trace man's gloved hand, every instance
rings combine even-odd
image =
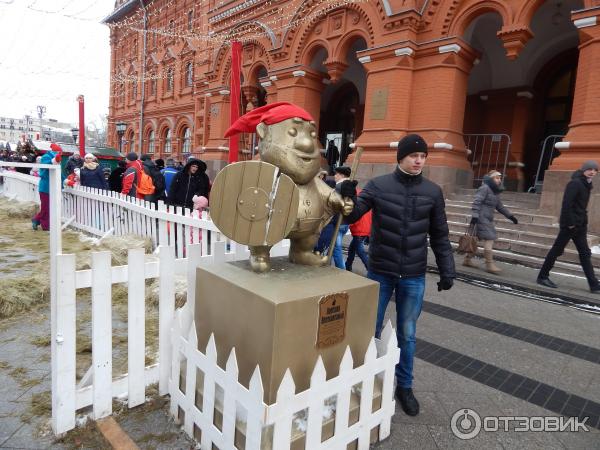
[[[472,217],[470,223],[472,225],[476,225],[478,222],[478,218],[474,217]]]
[[[59,153],[55,155],[54,160],[56,164],[57,162],[57,164],[61,162],[62,157],[63,156]]]
[[[340,189],[340,193],[343,198],[352,198],[356,197],[357,193],[356,191],[356,187],[358,183],[356,180],[344,180],[341,184]]]
[[[443,290],[450,290],[452,287],[454,283],[452,278],[450,278],[442,277],[440,281],[437,284],[438,288],[438,292],[442,291]]]
[[[517,218],[513,215],[509,217],[509,221],[510,219],[514,224],[518,224],[518,222]]]

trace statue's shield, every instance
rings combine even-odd
[[[254,246],[266,245],[271,246],[284,239],[293,227],[298,212],[299,191],[292,179],[281,173],[276,166],[262,161],[247,161],[230,164],[220,171],[214,181],[210,197],[210,214],[214,223],[224,235],[238,243]]]

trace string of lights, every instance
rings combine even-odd
[[[307,14],[301,14],[304,4],[300,9],[287,14],[273,14],[274,18],[265,20],[261,18],[260,24],[254,23],[242,24],[234,29],[220,32],[211,32],[204,34],[193,31],[189,31],[179,32],[172,29],[158,28],[149,28],[145,30],[141,28],[130,26],[129,29],[136,32],[141,32],[145,31],[150,34],[154,34],[168,38],[188,39],[216,44],[228,43],[232,41],[240,41],[244,42],[266,36],[270,34],[296,27],[305,22],[309,22],[336,9],[351,4],[364,3],[368,0],[319,0],[313,8],[313,11]],[[295,17],[297,18],[281,25],[272,26],[291,19]],[[250,31],[254,31],[253,35],[245,35]],[[325,4],[323,8],[318,7]],[[263,27],[269,28],[266,31]]]

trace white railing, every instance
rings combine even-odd
[[[320,356],[313,370],[309,389],[296,393],[294,381],[288,368],[280,384],[275,403],[269,406],[263,402],[263,388],[259,366],[257,366],[247,388],[238,382],[238,366],[234,347],[231,351],[224,370],[217,364],[216,345],[212,334],[204,353],[199,351],[195,323],[185,323],[186,315],[185,311],[177,311],[171,335],[173,346],[173,360],[170,380],[171,414],[183,422],[183,430],[192,437],[197,436],[197,429],[201,432],[201,448],[260,450],[264,448],[274,450],[289,449],[292,442],[299,440],[304,442],[303,448],[312,450],[343,449],[356,441],[358,449],[368,449],[370,442],[384,439],[390,435],[391,418],[395,412],[393,390],[394,370],[399,357],[395,333],[390,321],[385,327],[381,340],[372,339],[365,355],[363,365],[354,368],[350,347],[346,348],[336,377],[328,379]],[[322,442],[323,431],[330,427],[330,437]],[[204,381],[197,381],[198,372]],[[203,400],[198,404],[199,392]]]
[[[65,224],[99,237],[110,235],[120,236],[132,234],[150,238],[155,249],[160,245],[174,245],[177,258],[184,257],[187,245],[197,243],[202,243],[204,255],[210,248],[211,239],[220,239],[213,234],[220,235],[219,231],[209,218],[207,213],[174,206],[168,206],[160,200],[157,204],[114,192],[84,187],[73,189],[69,188],[63,189],[63,216]]]
[[[0,166],[0,178],[2,178],[2,188],[4,196],[19,201],[40,203],[38,190],[39,178],[34,176],[24,174],[14,171],[6,170]]]
[[[210,251],[211,240],[219,240],[220,233],[206,212],[193,211],[186,208],[170,206],[161,201],[156,204],[120,194],[116,192],[85,187],[62,189],[62,216],[63,228],[69,226],[101,238],[109,235],[120,236],[132,234],[150,238],[155,249],[160,245],[174,245],[177,258],[184,257],[188,245],[201,242],[204,254]],[[3,196],[20,201],[31,201],[39,203],[39,196],[37,189],[40,178],[6,170],[0,173],[3,178]]]
[[[111,267],[111,252],[97,252],[92,254],[91,269],[76,271],[75,266],[75,255],[58,255],[58,293],[53,338],[56,349],[52,359],[52,379],[61,381],[52,387],[52,426],[56,434],[65,432],[75,427],[76,411],[93,405],[93,418],[97,419],[112,414],[112,398],[127,396],[129,408],[145,402],[145,386],[158,382],[161,396],[168,393],[172,357],[170,332],[175,310],[175,274],[187,274],[187,301],[185,307],[191,324],[194,308],[197,267],[221,262],[248,259],[249,253],[246,246],[238,245],[227,251],[227,242],[214,240],[210,254],[202,254],[201,244],[188,245],[187,258],[176,259],[174,247],[160,246],[157,260],[147,261],[142,248],[129,250],[128,265]],[[127,373],[113,377],[112,358],[112,285],[118,283],[128,283],[128,316]],[[92,365],[80,382],[76,384],[76,310],[77,290],[92,288]],[[145,366],[145,280],[159,278],[159,302],[158,363],[150,366]],[[273,256],[285,256],[289,249],[286,242],[280,242],[271,251]]]

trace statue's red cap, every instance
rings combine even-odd
[[[276,102],[255,109],[238,118],[225,133],[225,138],[243,132],[255,132],[257,125],[262,122],[268,125],[271,125],[292,118],[298,118],[309,121],[314,121],[313,117],[305,110],[297,106],[287,102]]]

